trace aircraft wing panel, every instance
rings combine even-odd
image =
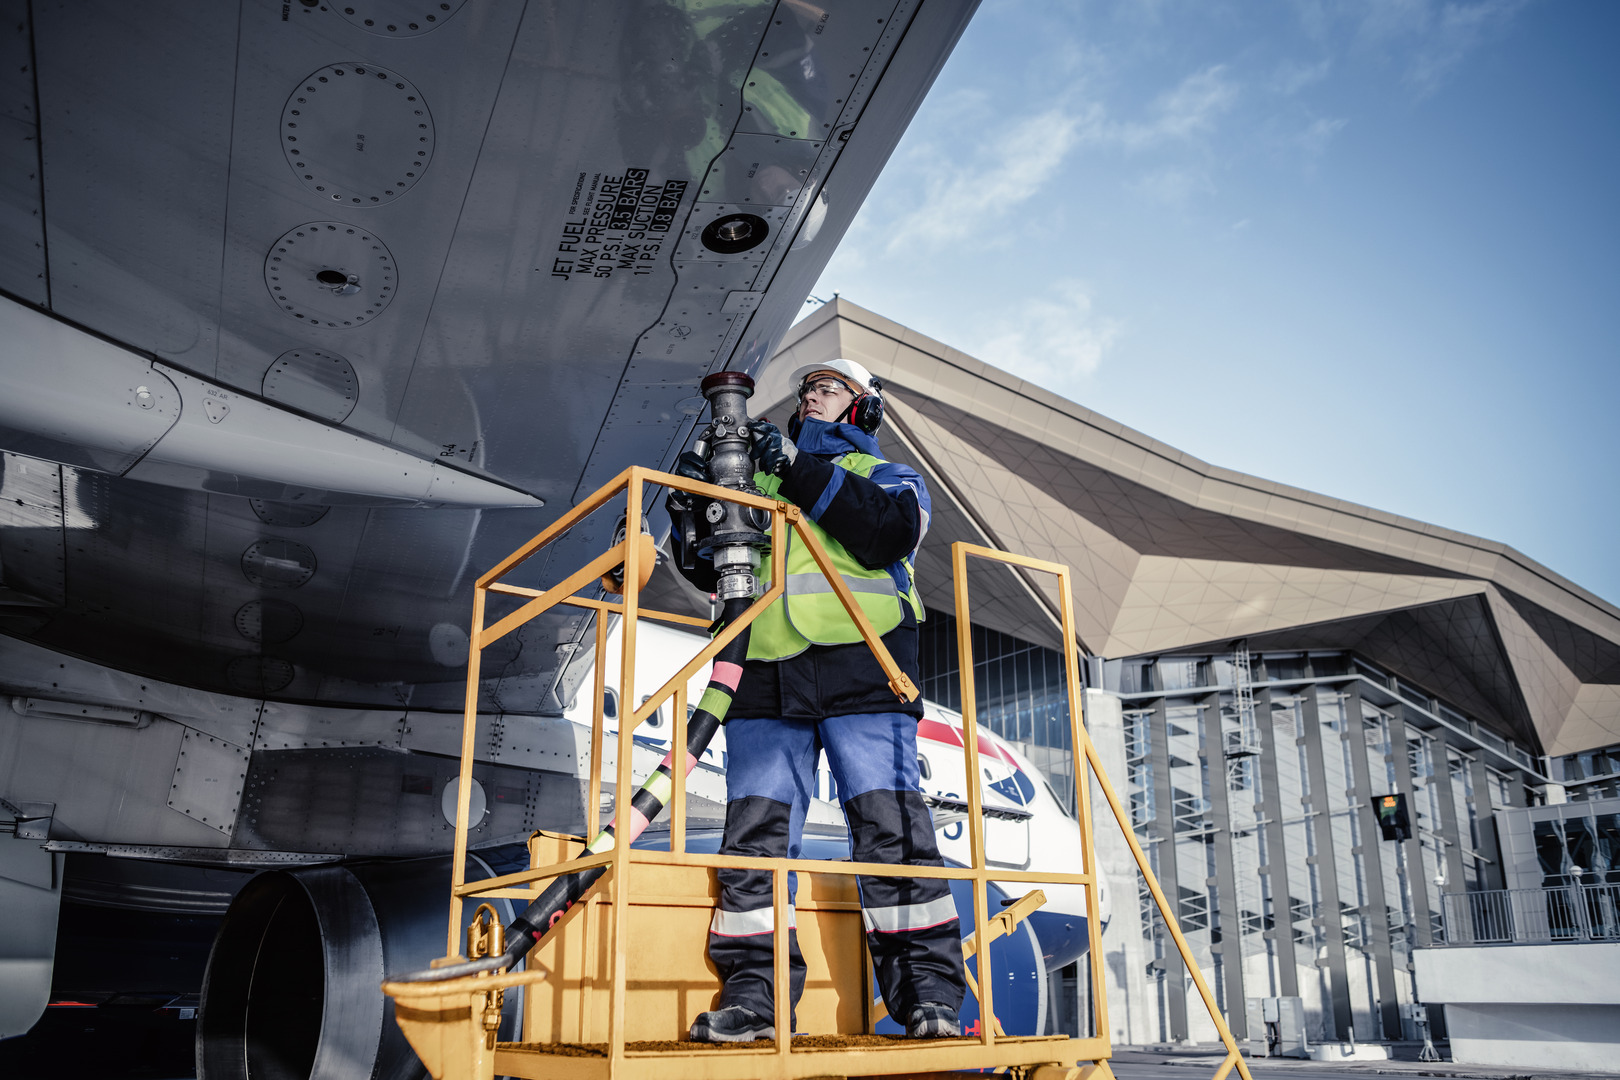
[[[0,601],[0,677],[14,718],[0,725],[0,792],[27,805],[19,831],[49,837],[56,850],[261,866],[446,852],[445,792],[456,774],[473,579],[629,464],[667,466],[700,421],[700,378],[726,367],[756,374],[792,321],[974,7],[974,0],[452,0],[433,2],[30,0],[0,31]],[[582,830],[586,792],[577,775],[581,731],[555,718],[589,672],[591,618],[568,608],[532,621],[483,652],[476,779],[488,801],[473,843],[519,842],[535,828]],[[609,507],[513,576],[520,585],[551,585],[607,545],[618,507]],[[442,942],[436,911],[380,930],[383,937],[427,928],[420,941]],[[422,868],[365,864],[398,887],[423,885]],[[128,987],[124,934],[107,957]],[[35,921],[18,932],[54,942],[56,925]],[[376,996],[374,974],[338,991]],[[495,596],[487,617],[497,619],[521,601]],[[641,768],[662,755],[637,743]]]
[[[33,4],[33,45],[38,83],[49,282],[47,300],[53,312],[211,378],[215,373],[219,335],[222,261],[228,178],[233,148],[231,121],[238,39],[238,12],[231,5],[135,4]]]
[[[616,394],[636,335],[659,320],[676,281],[670,261],[674,226],[691,211],[697,169],[714,153],[699,144],[732,124],[721,95],[727,78],[741,77],[770,8],[735,5],[716,18],[690,15],[665,5],[592,5],[569,12],[534,12],[524,21],[494,110],[401,416],[399,440],[463,458],[565,507]],[[688,367],[688,397],[705,368]]]
[[[380,38],[327,11],[292,8],[293,18],[283,23],[278,5],[244,3],[233,131],[235,136],[224,266],[224,320],[229,330],[221,345],[219,378],[254,392],[269,393],[272,362],[294,351],[340,357],[353,367],[356,402],[344,425],[388,440],[413,453],[441,449],[396,439],[400,408],[447,272],[447,256],[460,231],[491,128],[491,108],[501,89],[525,5],[469,3],[433,32],[399,40]],[[325,270],[354,278],[354,291],[341,296],[317,278]],[[502,239],[509,248],[516,235],[509,227]]]
[[[58,459],[59,505],[27,528],[38,559],[7,540],[6,582],[51,594],[11,626],[52,647],[198,687],[310,702],[457,708],[471,579],[629,464],[666,465],[690,437],[703,407],[696,383],[722,367],[757,371],[787,328],[972,11],[971,0],[687,3],[662,0],[574,6],[477,0],[455,6],[437,26],[391,33],[326,4],[99,3],[41,4],[0,49],[38,57],[28,81],[8,72],[7,132],[29,138],[37,72],[48,291],[34,295],[26,254],[1,269],[0,286],[131,351],[215,385],[185,383],[177,421],[119,478],[91,474],[101,459],[0,442],[0,447]],[[533,623],[484,657],[489,708],[557,712],[577,682],[585,618],[561,613]],[[387,504],[430,462],[463,487],[485,480],[547,501],[542,509],[492,510],[502,498],[460,494],[465,509],[402,510]],[[607,542],[611,510],[523,569],[523,584],[550,584]],[[4,229],[25,240],[39,176],[7,161]],[[321,473],[356,469],[321,451],[357,434],[378,440],[366,477]],[[50,382],[50,364],[35,362],[19,391]],[[243,465],[247,420],[258,457],[282,468]],[[7,484],[21,481],[22,458],[9,457]]]
[[[0,573],[4,573],[4,605],[0,607],[0,628],[13,633],[28,633],[48,621],[66,600],[65,551],[68,534],[63,508],[64,496],[68,494],[63,481],[63,472],[72,472],[54,463],[7,453],[0,455]]]
[[[39,127],[33,84],[35,69],[31,50],[32,29],[27,6],[23,4],[0,28],[0,148],[0,159],[15,164],[0,170],[0,288],[36,304],[46,304],[45,252],[39,167]]]

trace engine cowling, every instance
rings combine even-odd
[[[422,967],[428,959],[443,954],[450,860],[441,858],[305,868],[261,874],[240,890],[228,910],[209,957],[197,1027],[197,1065],[199,1080],[355,1080],[411,1080],[427,1075],[393,1020],[393,1002],[379,992],[385,973]],[[501,1038],[513,1038],[521,1008],[521,991],[507,993]],[[469,878],[493,876],[484,860],[469,856]],[[503,925],[514,917],[508,900],[494,901]],[[469,922],[477,906],[468,904],[464,913]]]

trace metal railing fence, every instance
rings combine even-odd
[[[1456,946],[1620,941],[1620,883],[1554,886],[1537,889],[1492,890],[1443,894],[1444,924],[1443,940],[1437,939],[1435,945]]]

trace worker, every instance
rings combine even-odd
[[[921,703],[899,701],[887,677],[802,543],[788,542],[785,594],[753,621],[747,661],[727,718],[727,812],[721,854],[797,858],[819,756],[824,749],[847,820],[855,862],[941,866],[929,810],[920,791],[916,739]],[[752,425],[757,484],[765,495],[795,503],[903,672],[920,684],[917,623],[924,616],[911,569],[931,512],[926,485],[914,469],[882,460],[875,434],[883,420],[882,385],[860,363],[839,359],[794,371],[798,406],[785,434],[768,421]],[[868,945],[888,1011],[913,1038],[957,1036],[964,985],[958,919],[948,883],[942,879],[864,876],[857,879]],[[695,1018],[691,1039],[719,1043],[774,1037],[772,876],[764,870],[719,869],[720,897],[710,928],[707,952],[724,982],[717,1007]],[[788,908],[792,1001],[802,995],[806,971]],[[712,592],[716,578],[711,564],[677,557],[693,584]],[[704,480],[701,457],[688,451],[676,468],[685,475]],[[672,492],[672,512],[693,510],[691,496]]]

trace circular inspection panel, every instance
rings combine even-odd
[[[470,780],[468,828],[476,828],[481,822],[487,810],[487,796],[483,787],[477,779]],[[451,779],[445,785],[441,794],[441,812],[449,825],[455,826],[457,818],[457,807],[459,796],[459,779]]]
[[[705,227],[700,236],[701,243],[710,250],[724,254],[734,254],[752,249],[764,241],[770,233],[769,223],[757,215],[745,213],[736,213],[717,218]]]
[[[259,695],[278,692],[290,684],[294,676],[294,666],[286,660],[271,657],[241,656],[229,662],[226,669],[227,680],[232,687],[244,693]]]
[[[357,375],[349,361],[339,354],[306,348],[288,350],[277,358],[266,371],[262,383],[263,396],[305,413],[340,424],[354,409],[358,395]]]
[[[429,642],[431,654],[436,663],[448,668],[458,668],[466,665],[468,661],[469,635],[466,629],[455,623],[441,622],[432,627],[429,632]]]
[[[262,599],[247,602],[237,612],[234,620],[236,628],[241,635],[251,641],[267,644],[276,644],[290,640],[300,632],[304,624],[304,616],[298,607],[286,601],[275,599]]]
[[[267,524],[275,526],[297,528],[310,526],[321,520],[328,512],[330,507],[311,504],[305,505],[295,503],[279,502],[255,498],[248,501],[256,517]]]
[[[434,131],[431,117],[418,89],[400,75],[367,63],[341,63],[319,69],[304,80],[288,98],[281,117],[281,145],[289,165],[304,186],[322,198],[351,207],[383,205],[398,198],[418,182],[432,158]]]
[[[296,227],[275,242],[265,260],[265,281],[273,299],[285,314],[319,327],[342,328],[363,324],[382,312],[396,293],[397,275],[393,258],[384,244],[364,230],[339,222],[314,222]]]
[[[370,32],[387,37],[410,37],[426,33],[440,26],[460,9],[467,0],[354,0],[350,2],[327,0],[339,14],[348,21]]]
[[[317,568],[316,556],[309,547],[295,541],[279,538],[259,540],[247,548],[241,559],[243,572],[250,582],[263,588],[274,589],[290,589],[300,587],[313,577]]]

